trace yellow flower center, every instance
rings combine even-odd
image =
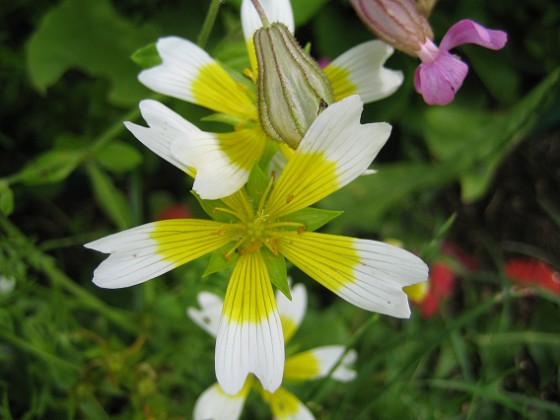
[[[272,188],[272,178],[262,195],[256,210],[253,207],[244,188],[233,195],[223,200],[226,204],[230,204],[238,210],[233,210],[230,208],[216,208],[215,211],[220,211],[228,213],[236,217],[238,222],[224,225],[221,233],[230,237],[235,243],[229,251],[225,254],[226,258],[230,258],[234,252],[245,253],[258,251],[262,246],[266,246],[274,255],[278,255],[278,250],[276,244],[277,238],[287,231],[304,230],[304,225],[300,223],[278,220],[280,219],[269,219],[266,209],[266,201]]]

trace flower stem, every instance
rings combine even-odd
[[[212,29],[215,23],[216,18],[220,7],[222,3],[222,0],[212,0],[209,8],[202,28],[198,36],[197,41],[197,45],[202,48],[204,48],[207,42]]]
[[[251,0],[263,24],[263,26],[267,27],[271,25],[270,24],[268,20],[265,12],[258,0]]]

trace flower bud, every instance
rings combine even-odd
[[[419,7],[423,8],[430,7],[423,4],[419,4],[414,0],[351,0],[352,5],[365,25],[381,39],[408,54],[415,56],[422,45],[426,43],[427,39],[433,39],[433,33],[431,27],[426,18],[425,14],[419,11]]]
[[[284,142],[295,150],[301,141],[307,130],[320,113],[329,105],[334,102],[333,94],[328,80],[318,65],[299,45],[289,30],[284,24],[276,22],[256,30],[254,37],[254,42],[258,66],[257,89],[259,118],[264,132],[273,139]]]

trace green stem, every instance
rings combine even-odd
[[[41,349],[34,346],[28,342],[24,340],[1,329],[0,330],[0,337],[7,342],[24,351],[35,355],[49,363],[62,367],[68,368],[78,372],[82,369],[79,366],[66,360],[62,359],[55,355],[47,352]]]
[[[264,26],[269,28],[270,24],[267,17],[265,12],[260,3],[258,0],[251,0],[260,18],[263,25]]]
[[[212,0],[207,14],[201,30],[197,39],[197,45],[202,48],[205,47],[209,37],[212,29],[215,23],[219,9],[222,3],[222,0]]]
[[[324,378],[316,383],[311,389],[307,396],[306,400],[309,401],[313,399],[322,389],[325,385],[327,383],[327,379],[330,378],[334,371],[335,371],[351,349],[355,346],[358,341],[367,330],[379,320],[380,316],[378,313],[373,313],[366,322],[364,322],[352,336],[349,341],[346,345],[343,353],[332,367]]]
[[[107,305],[96,297],[80,286],[58,269],[54,258],[41,252],[23,233],[4,216],[0,216],[0,228],[6,232],[7,236],[13,238],[13,243],[17,243],[25,249],[29,265],[35,269],[46,274],[50,281],[76,297],[81,301],[84,306],[96,311],[124,329],[128,331],[136,333],[138,329],[137,324],[125,314]]]

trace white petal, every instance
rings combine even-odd
[[[307,294],[305,286],[302,284],[296,284],[291,289],[292,300],[290,301],[284,294],[279,291],[276,292],[276,302],[278,307],[278,311],[281,317],[285,340],[288,341],[293,335],[301,323],[305,314],[307,305]]]
[[[202,291],[198,294],[197,298],[201,309],[199,309],[192,307],[187,308],[187,314],[193,321],[210,334],[216,338],[223,306],[223,301],[221,297],[209,292]]]
[[[247,323],[241,324],[233,322],[222,321],[219,327],[216,345],[216,375],[220,384],[226,393],[233,394],[238,393],[245,381],[248,374],[253,373],[260,381],[264,389],[271,391],[275,390],[281,385],[284,360],[284,344],[279,316],[276,313],[259,323]]]
[[[358,95],[353,95],[335,103],[322,112],[309,129],[296,152],[305,153],[322,152],[328,161],[335,162],[337,166],[337,176],[340,188],[353,180],[365,171],[388,139],[391,131],[391,126],[386,123],[375,123],[361,124],[360,120],[363,107],[363,103]]]
[[[144,225],[102,238],[84,245],[84,247],[111,254],[97,268],[94,272],[93,282],[100,287],[113,289],[132,286],[144,282],[169,271],[176,267],[222,247],[229,242],[228,238],[218,234],[221,224],[212,221],[192,219],[176,219],[156,222]]]
[[[364,172],[388,139],[391,129],[390,124],[382,123],[359,124],[363,105],[358,95],[353,95],[331,105],[319,115],[308,130],[298,148],[280,175],[267,204],[269,217],[281,217],[311,205],[346,185]]]
[[[273,392],[281,385],[285,359],[282,329],[267,268],[259,252],[251,252],[240,256],[232,274],[225,297],[224,310],[219,326],[216,344],[216,374],[219,384],[226,393],[234,395],[240,391],[246,380],[247,375],[253,373],[260,381],[264,389]]]
[[[294,24],[293,13],[290,0],[260,0],[260,3],[264,10],[268,20],[270,23],[279,22],[284,23],[293,34],[294,31]],[[258,14],[250,0],[243,0],[241,11],[241,18],[244,35],[245,40],[251,40],[255,31],[263,26]]]
[[[196,138],[202,134],[202,131],[162,104],[154,100],[144,100],[140,102],[140,108],[142,116],[150,127],[145,127],[129,122],[125,122],[125,126],[131,131],[133,135],[147,147],[155,153],[178,168],[185,172],[189,172],[188,167],[185,162],[187,160],[178,160],[171,152],[171,144],[175,142],[185,142],[190,143],[194,142]]]
[[[422,260],[413,254],[400,248],[380,242],[312,232],[303,232],[287,235],[279,240],[277,244],[279,251],[291,262],[314,279],[347,301],[363,309],[401,318],[409,318],[410,310],[406,293],[401,289],[406,286],[425,281],[428,276],[428,268]]]
[[[319,362],[320,372],[317,377],[325,377],[345,351],[345,347],[333,345],[334,346],[326,346],[313,349],[312,352]],[[353,380],[356,376],[356,372],[348,367],[350,364],[354,363],[357,357],[356,351],[350,350],[344,357],[340,364],[335,370],[331,376],[331,378],[344,382]]]
[[[364,103],[372,102],[386,97],[395,92],[403,82],[403,72],[388,69],[382,66],[392,54],[394,49],[380,40],[374,40],[356,46],[335,59],[327,67],[325,71],[332,83],[335,96],[340,99],[345,96],[344,92],[358,93]],[[336,68],[341,68],[347,72],[348,81],[335,79]],[[349,87],[348,82],[353,85]],[[357,91],[352,92],[355,88]]]
[[[171,154],[178,160],[196,169],[196,175],[193,188],[202,199],[218,199],[232,194],[239,189],[246,183],[249,176],[249,171],[235,164],[222,149],[217,135],[213,133],[200,132],[196,139],[189,141],[183,139],[176,141],[171,144]]]
[[[187,101],[193,103],[198,103],[193,93],[192,84],[199,76],[200,70],[206,65],[215,63],[215,61],[203,50],[195,44],[185,39],[174,37],[165,37],[158,40],[156,45],[159,54],[162,59],[162,64],[152,68],[142,71],[138,76],[141,83],[156,92]]]
[[[247,392],[240,392],[238,395],[232,396],[225,394],[220,388],[218,384],[214,384],[200,395],[195,404],[193,420],[235,420],[239,418],[241,414],[246,398]]]
[[[94,271],[93,283],[100,287],[113,289],[132,286],[158,276],[176,267],[175,263],[164,259],[163,256],[157,254],[157,242],[150,237],[155,227],[153,223],[138,227],[102,238],[84,245],[84,247],[111,254]]]

